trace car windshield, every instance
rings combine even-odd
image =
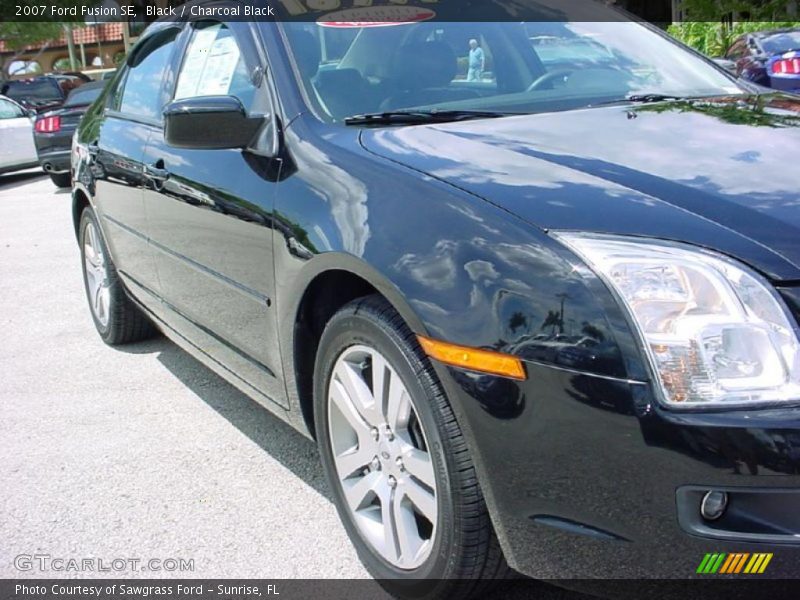
[[[800,30],[796,31],[782,32],[763,38],[761,41],[764,49],[767,53],[773,54],[786,52],[790,50],[800,50]]]
[[[412,24],[318,23],[288,23],[282,24],[308,95],[328,120],[341,121],[354,115],[413,110],[472,111],[507,113],[537,113],[582,108],[635,95],[689,97],[738,94],[743,92],[732,79],[696,55],[649,28],[634,22],[470,22],[454,23],[425,22]]]
[[[7,83],[3,94],[16,100],[28,101],[32,103],[59,100],[61,97],[60,91],[55,81],[43,79],[44,80],[24,81],[12,81]]]
[[[66,107],[91,104],[101,93],[103,89],[103,86],[97,86],[90,84],[74,89],[69,95],[64,105]]]

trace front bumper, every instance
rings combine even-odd
[[[447,369],[443,379],[470,444],[488,506],[510,565],[524,574],[545,580],[714,577],[696,573],[706,553],[775,553],[762,577],[800,577],[800,519],[785,508],[786,493],[800,490],[800,408],[718,413],[679,413],[658,407],[647,384],[598,377],[527,362],[528,379],[521,382]],[[717,531],[708,532],[691,524],[699,519],[699,496],[686,490],[728,489],[731,499],[726,516],[713,524]],[[749,491],[762,494],[755,510]],[[766,533],[778,533],[780,542]],[[760,523],[768,515],[774,522]]]

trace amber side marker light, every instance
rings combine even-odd
[[[500,353],[456,345],[427,338],[423,336],[417,336],[422,348],[428,356],[449,365],[465,368],[469,370],[483,372],[519,380],[526,380],[526,374],[522,362],[515,357]]]

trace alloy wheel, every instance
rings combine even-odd
[[[100,237],[94,223],[88,222],[84,230],[83,243],[87,293],[92,312],[101,326],[106,327],[109,321],[110,297],[109,281],[106,261]]]
[[[430,555],[436,535],[438,512],[435,473],[422,425],[407,388],[387,359],[375,349],[364,346],[353,346],[344,351],[335,362],[328,388],[328,419],[331,447],[338,477],[346,504],[363,537],[382,558],[398,569],[409,570],[419,567]]]

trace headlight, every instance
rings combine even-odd
[[[677,244],[655,241],[639,241],[585,234],[557,233],[557,237],[583,258],[618,294],[636,323],[667,403],[674,406],[742,405],[800,399],[800,347],[793,323],[783,303],[769,284],[745,266],[723,256]]]

